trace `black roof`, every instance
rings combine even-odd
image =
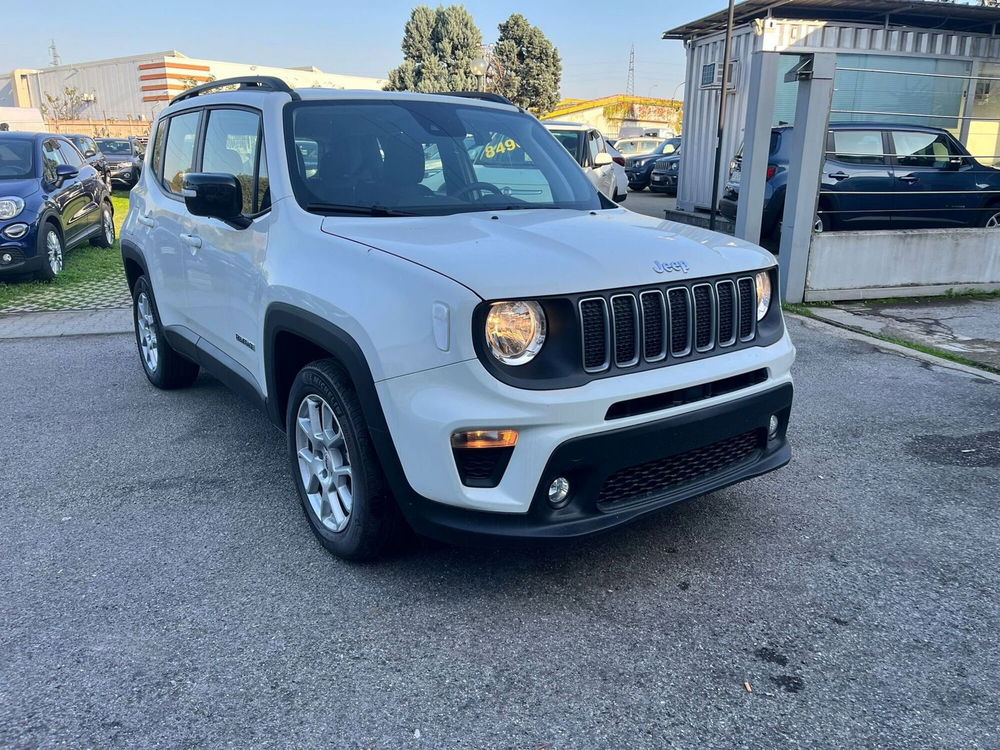
[[[911,27],[969,33],[996,34],[1000,25],[1000,7],[938,2],[934,0],[744,0],[735,7],[734,23],[739,26],[755,19],[772,16],[778,18]],[[664,32],[661,38],[686,40],[725,30],[728,10],[721,10],[703,18]]]

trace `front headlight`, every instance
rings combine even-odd
[[[755,278],[757,305],[756,317],[758,321],[762,320],[769,310],[771,302],[772,294],[770,275],[768,271],[757,272]]]
[[[505,364],[514,366],[526,364],[532,360],[540,350],[546,338],[546,318],[540,304],[534,301],[505,301],[492,304],[485,322],[485,330],[486,340],[491,353],[497,360]]]
[[[24,207],[24,202],[20,197],[11,196],[0,198],[0,220],[6,220],[11,219],[20,214]]]

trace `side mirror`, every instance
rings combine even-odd
[[[85,158],[90,158],[96,155],[95,151],[91,149],[86,150],[84,153]]]
[[[55,181],[57,184],[61,184],[67,180],[72,179],[78,176],[79,171],[76,167],[66,164],[58,164],[55,169]]]
[[[953,156],[948,159],[947,166],[944,168],[948,171],[956,171],[960,169],[964,165],[965,161],[962,157]]]
[[[605,152],[599,152],[594,159],[594,168],[597,168],[609,165],[613,163],[613,159],[611,155]]]
[[[184,178],[181,193],[188,211],[193,215],[220,219],[241,228],[248,226],[251,222],[242,215],[243,207],[242,187],[235,175],[219,173],[188,173]]]

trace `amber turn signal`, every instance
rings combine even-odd
[[[471,430],[454,432],[451,437],[452,448],[461,449],[513,447],[517,444],[518,434],[517,430],[507,429],[495,429],[491,430]]]

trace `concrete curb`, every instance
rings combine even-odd
[[[795,318],[808,326],[815,328],[822,328],[828,332],[843,338],[867,343],[879,349],[897,354],[931,364],[937,367],[954,370],[986,380],[1000,384],[1000,376],[989,371],[966,365],[887,341],[839,323],[823,318],[815,318],[785,311],[783,315]]]
[[[34,312],[28,313],[0,314],[0,340],[9,340],[35,338],[132,333],[133,328],[132,313],[128,308],[94,310]]]

